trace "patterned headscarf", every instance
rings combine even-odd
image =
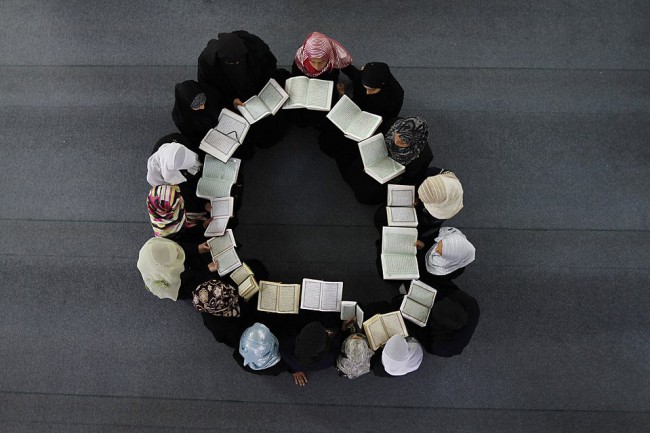
[[[308,76],[312,77],[316,77],[333,69],[341,69],[346,67],[352,63],[352,58],[349,52],[337,41],[319,32],[312,32],[298,49],[295,56],[295,62],[299,70]],[[326,66],[320,71],[316,71],[308,61],[313,58],[318,58],[327,62]]]
[[[266,326],[260,323],[256,323],[244,331],[240,339],[239,353],[244,359],[244,366],[248,366],[254,370],[262,370],[276,365],[281,359],[279,351],[279,343],[277,339]]]
[[[147,203],[150,219],[155,236],[160,237],[165,237],[171,234],[179,232],[187,224],[183,198],[180,194],[180,188],[176,185],[160,185],[152,188],[148,194]]]
[[[193,292],[193,305],[199,312],[203,312],[222,317],[238,317],[240,314],[237,289],[230,285],[215,279],[200,284]]]
[[[427,271],[434,275],[447,275],[473,262],[475,258],[475,247],[469,242],[464,234],[459,229],[451,227],[442,227],[439,232],[439,236],[435,238],[435,243],[425,255]],[[436,249],[442,240],[442,254],[438,254]]]
[[[391,158],[402,165],[406,165],[418,157],[423,148],[428,145],[428,126],[425,120],[419,117],[407,117],[409,118],[398,119],[391,127],[386,134],[385,139],[388,151]],[[400,147],[396,145],[394,137],[396,132],[400,139],[408,145],[408,147]]]
[[[367,340],[363,334],[358,333],[348,336],[343,343],[341,353],[337,360],[337,368],[344,376],[350,379],[354,379],[370,371],[370,360],[375,353],[369,348]]]

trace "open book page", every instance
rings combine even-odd
[[[402,279],[419,278],[419,273],[417,259],[415,255],[393,254],[382,254],[381,257],[382,267],[384,275],[384,279]]]
[[[299,308],[300,292],[300,285],[279,285],[278,295],[277,312],[282,313],[298,313]]]
[[[437,293],[437,290],[419,281],[415,280],[411,282],[411,285],[407,297],[412,299],[417,302],[427,307],[432,307]]]
[[[207,154],[204,161],[202,176],[204,178],[224,180],[234,183],[236,181],[241,163],[241,160],[236,158],[231,158],[226,162],[221,161],[211,155]]]
[[[229,217],[222,217],[218,218],[212,218],[205,231],[204,234],[207,237],[213,237],[222,236],[225,232],[229,221]]]
[[[224,159],[223,155],[227,155],[240,143],[232,136],[226,135],[215,129],[211,129],[202,140],[199,147],[202,150],[222,160]]]
[[[342,293],[342,282],[329,282],[323,281],[321,285],[321,302],[320,309],[323,311],[339,311],[340,307],[340,301]]]
[[[329,111],[331,107],[331,102],[334,83],[330,81],[315,79],[310,79],[307,97],[306,105],[308,109],[323,111]]]
[[[258,299],[258,310],[262,311],[266,311],[273,312],[277,311],[277,300],[278,294],[279,284],[266,281],[260,281],[260,287]]]
[[[245,102],[245,106],[237,106],[237,109],[244,117],[250,124],[252,124],[271,113],[269,109],[263,101],[259,96],[253,96]]]
[[[230,137],[239,143],[243,143],[244,140],[250,126],[246,120],[241,116],[225,108],[220,113],[216,129],[221,132],[221,133]]]
[[[358,141],[366,139],[374,133],[381,123],[382,119],[381,117],[364,111],[360,111],[348,127],[346,133],[350,137]]]
[[[230,197],[220,197],[222,198],[212,199],[211,202],[211,217],[228,217],[232,216],[234,208],[234,198]]]
[[[385,330],[384,325],[381,319],[382,315],[375,315],[370,319],[366,321],[363,325],[364,329],[372,350],[375,350],[388,340],[388,335]]]
[[[355,318],[356,314],[357,302],[351,301],[341,301],[341,312],[340,317],[343,321]]]
[[[303,279],[302,289],[302,293],[301,308],[305,309],[318,310],[320,309],[321,301],[321,283],[318,281],[307,279]]]
[[[348,132],[348,127],[359,113],[361,113],[361,109],[347,96],[343,95],[326,116],[330,121],[342,131],[347,134]]]
[[[382,252],[394,254],[405,254],[416,255],[416,249],[415,244],[417,241],[418,234],[417,229],[412,228],[390,227],[382,227]]]
[[[197,189],[196,193],[198,197],[211,199],[221,197],[226,197],[230,195],[230,191],[233,183],[223,180],[203,177],[199,179],[197,185]]]
[[[230,276],[230,277],[237,285],[241,285],[247,278],[253,274],[249,267],[243,262],[242,266],[235,270]]]
[[[264,87],[259,94],[259,98],[265,103],[272,115],[276,114],[283,104],[289,97],[289,96],[279,84],[274,79],[270,79],[270,80]]]
[[[297,77],[293,77],[286,80],[285,89],[289,96],[283,108],[285,109],[296,108],[303,108],[306,106],[308,89],[309,89],[309,78],[302,76]]]
[[[230,248],[220,253],[215,257],[214,256],[214,261],[218,263],[218,272],[220,276],[222,276],[241,266],[241,262],[234,248]]]
[[[226,250],[235,246],[235,241],[234,236],[232,230],[228,229],[223,236],[216,237],[212,238],[207,241],[210,247],[213,258],[216,255]]]
[[[406,318],[421,326],[425,326],[431,309],[407,297],[405,297],[400,308],[400,310]]]
[[[384,138],[382,134],[375,134],[375,135],[358,143],[360,153],[364,166],[367,167],[387,158],[388,158],[388,152],[385,143]]]
[[[388,313],[381,316],[388,338],[392,337],[394,335],[409,336],[407,331],[400,312],[395,310],[394,312]]]
[[[389,184],[387,187],[387,205],[395,207],[413,207],[415,202],[415,187],[411,185],[401,185]]]
[[[417,217],[416,213],[415,208],[411,207],[387,207],[388,216],[388,220],[389,226],[396,225],[394,226],[407,225],[416,225],[417,221]]]
[[[241,285],[238,285],[238,289],[239,295],[243,297],[244,299],[248,301],[258,292],[259,288],[256,283],[253,277],[250,277],[243,281]]]
[[[396,177],[405,171],[405,166],[402,165],[387,157],[383,159],[375,162],[365,168],[366,172],[382,184]]]

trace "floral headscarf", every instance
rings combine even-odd
[[[240,308],[238,300],[238,294],[237,289],[230,285],[215,279],[216,280],[210,280],[199,285],[193,292],[193,305],[198,311],[207,313],[221,317],[238,317],[240,314]]]

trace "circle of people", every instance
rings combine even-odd
[[[147,180],[152,186],[146,202],[154,234],[141,248],[137,265],[148,291],[162,299],[189,299],[216,340],[233,348],[234,361],[248,373],[274,375],[289,372],[297,385],[305,386],[308,372],[336,366],[340,375],[352,379],[372,371],[376,376],[402,376],[419,368],[425,352],[442,357],[458,356],[468,344],[479,321],[478,302],[453,282],[475,258],[475,249],[459,229],[441,226],[463,208],[463,187],[454,172],[429,165],[434,158],[428,142],[428,124],[421,117],[399,117],[405,93],[385,62],[370,62],[360,69],[353,65],[350,53],[337,41],[319,32],[310,33],[296,53],[291,72],[277,67],[277,59],[263,40],[247,31],[234,31],[210,40],[198,59],[197,81],[189,80],[176,85],[172,118],[179,131],[158,139],[147,164]],[[339,299],[336,313],[300,309],[299,314],[279,314],[257,309],[256,294],[246,300],[234,281],[229,281],[213,251],[214,243],[206,241],[206,230],[213,220],[211,202],[197,196],[197,187],[207,157],[200,142],[218,124],[222,109],[237,111],[272,80],[284,89],[292,77],[305,77],[332,83],[330,106],[348,95],[362,111],[382,117],[376,129],[384,144],[387,157],[405,167],[390,183],[413,186],[414,200],[410,205],[417,217],[417,228],[407,228],[415,233],[414,253],[420,273],[417,278],[387,278],[382,262],[382,238],[376,242],[378,274],[395,286],[395,298],[356,306],[354,318],[343,318]],[[253,159],[256,147],[267,148],[281,141],[290,127],[316,129],[321,150],[336,161],[339,171],[361,204],[380,205],[373,220],[380,233],[388,225],[387,200],[388,186],[367,174],[358,143],[331,122],[325,110],[299,108],[277,111],[249,125],[250,129],[232,156],[239,161]],[[244,193],[242,176],[239,171],[229,190],[233,210],[226,223],[230,234],[237,225],[237,213]],[[405,298],[412,296],[414,282],[429,290],[409,299],[420,303],[425,312],[424,320],[406,320]],[[257,289],[258,281],[269,281],[269,270],[257,259],[243,260]],[[347,85],[338,81],[341,71],[349,78]],[[361,310],[367,319],[362,327],[357,311]],[[369,322],[374,323],[373,337],[369,335]]]

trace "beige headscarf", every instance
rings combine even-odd
[[[184,269],[185,254],[181,247],[176,243],[170,240],[159,237],[155,237],[148,240],[140,250],[137,267],[141,273],[146,289],[161,299],[171,299],[176,301],[181,284],[181,280],[180,276]]]
[[[453,172],[447,172],[429,177],[422,183],[418,189],[418,195],[420,199],[429,213],[436,218],[446,220],[456,215],[463,207],[463,189],[461,183]]]

